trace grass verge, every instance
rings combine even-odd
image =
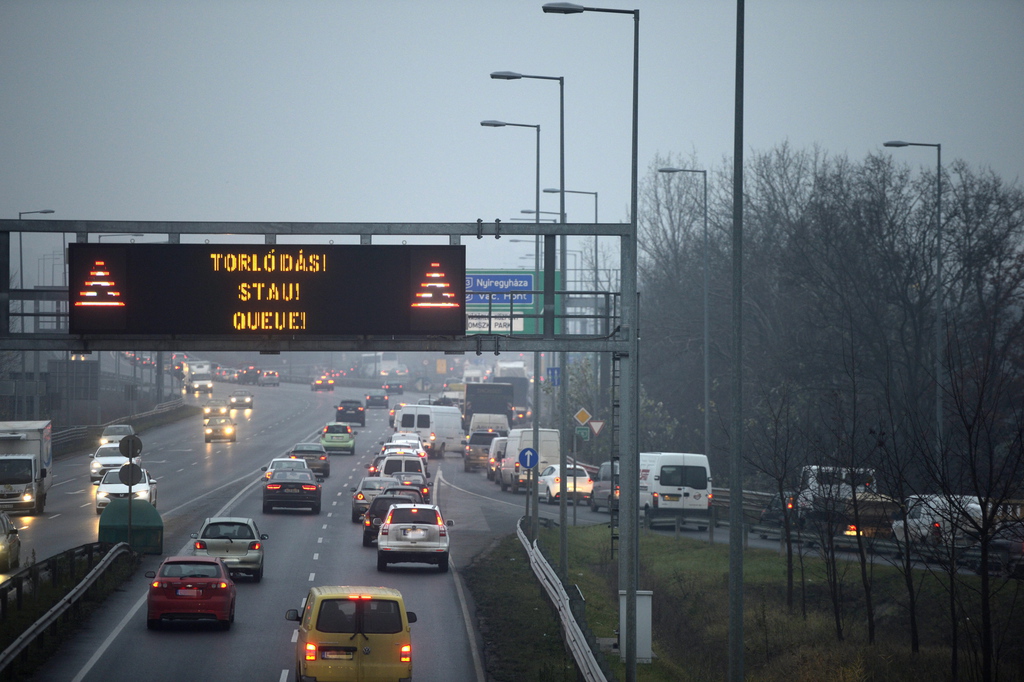
[[[921,646],[919,652],[911,653],[904,581],[899,571],[883,562],[874,564],[871,577],[876,623],[875,644],[868,644],[863,592],[856,563],[840,565],[842,639],[837,638],[837,621],[826,583],[824,565],[815,557],[805,558],[802,577],[797,567],[793,609],[786,605],[784,557],[777,551],[750,549],[744,554],[744,678],[761,682],[793,682],[831,680],[903,682],[952,679],[949,597],[944,576],[921,570],[915,573]],[[652,590],[653,663],[638,665],[638,680],[684,682],[725,678],[728,670],[728,545],[710,546],[700,540],[643,533],[640,539],[640,589]],[[575,680],[572,662],[561,643],[558,619],[531,571],[523,547],[514,535],[502,539],[464,572],[477,606],[485,647],[485,664],[490,680]],[[586,620],[597,637],[614,638],[618,624],[617,562],[612,560],[607,525],[569,528],[569,582],[577,584],[586,600]],[[995,579],[998,590],[992,604],[998,680],[1024,681],[1024,588],[1021,581]],[[977,576],[958,575],[959,680],[981,679],[979,654]],[[542,530],[540,543],[550,561],[558,555],[558,528]],[[617,679],[626,679],[617,651],[606,656]]]
[[[100,605],[132,575],[140,563],[139,555],[126,554],[116,559],[111,567],[96,581],[88,592],[31,645],[3,672],[4,679],[23,679],[45,662],[61,642],[77,629],[87,616]],[[0,650],[4,650],[28,628],[51,609],[75,587],[89,569],[85,558],[79,558],[75,573],[77,580],[70,581],[70,570],[61,571],[62,579],[55,585],[47,578],[43,579],[34,594],[25,594],[21,610],[16,607],[14,591],[9,592],[6,617],[0,623]]]

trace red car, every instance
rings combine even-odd
[[[158,570],[145,572],[145,576],[151,579],[147,602],[147,628],[158,629],[165,620],[177,620],[215,622],[224,630],[228,630],[234,620],[236,587],[224,562],[218,557],[172,556],[164,559]]]

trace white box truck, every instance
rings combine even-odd
[[[38,515],[44,512],[47,494],[53,480],[52,430],[51,421],[10,421],[0,423],[0,510],[11,512],[20,511]]]

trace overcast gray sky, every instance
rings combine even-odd
[[[508,0],[331,1],[281,0],[0,0],[0,152],[4,168],[0,191],[0,217],[16,218],[19,211],[53,208],[53,218],[91,220],[461,222],[517,218],[534,204],[534,131],[524,128],[482,128],[484,118],[541,125],[542,187],[558,186],[558,86],[554,81],[491,81],[489,72],[501,70],[565,78],[566,189],[599,192],[601,222],[626,221],[629,201],[632,17],[612,14],[546,15],[540,1]],[[1024,175],[1024,3],[1019,0],[753,0],[746,4],[745,147],[765,150],[783,142],[861,159],[890,139],[942,143],[944,161],[961,158],[1013,180]],[[591,0],[590,6],[640,9],[640,172],[659,154],[694,154],[703,166],[719,165],[732,154],[736,3],[725,0],[650,0],[611,4]],[[470,267],[517,267],[518,245],[485,243],[469,245]],[[45,274],[49,244],[34,244],[25,257],[26,286]],[[568,195],[569,221],[592,222],[593,197]],[[933,149],[892,150],[911,167],[934,166]],[[545,194],[541,210],[558,211],[557,195]]]

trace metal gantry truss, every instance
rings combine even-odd
[[[627,245],[632,236],[630,224],[509,224],[498,221],[469,223],[331,223],[0,220],[0,350],[63,351],[82,353],[101,350],[199,351],[203,350],[279,352],[292,351],[440,351],[449,353],[564,352],[628,353],[629,329],[623,322],[622,293],[555,290],[555,239],[556,235],[614,237]],[[304,235],[322,241],[324,237],[357,235],[361,244],[373,244],[374,236],[447,237],[449,244],[458,245],[473,239],[501,239],[517,236],[542,236],[545,241],[544,286],[536,291],[545,302],[536,327],[542,332],[529,334],[510,332],[475,334],[456,337],[317,336],[276,334],[214,335],[137,335],[71,334],[67,332],[67,286],[12,288],[11,255],[22,261],[22,252],[12,253],[11,234],[19,234],[18,249],[23,247],[24,234],[73,235],[75,242],[88,243],[90,234],[164,236],[169,244],[181,243],[182,235],[220,236],[261,235],[265,244],[277,244],[280,236],[287,236],[290,243],[300,244]],[[555,295],[602,302],[589,315],[555,309]],[[621,282],[635,282],[636,265],[633,248],[620,248]],[[498,314],[523,316],[511,311],[503,312]],[[597,321],[570,324],[581,319]]]

